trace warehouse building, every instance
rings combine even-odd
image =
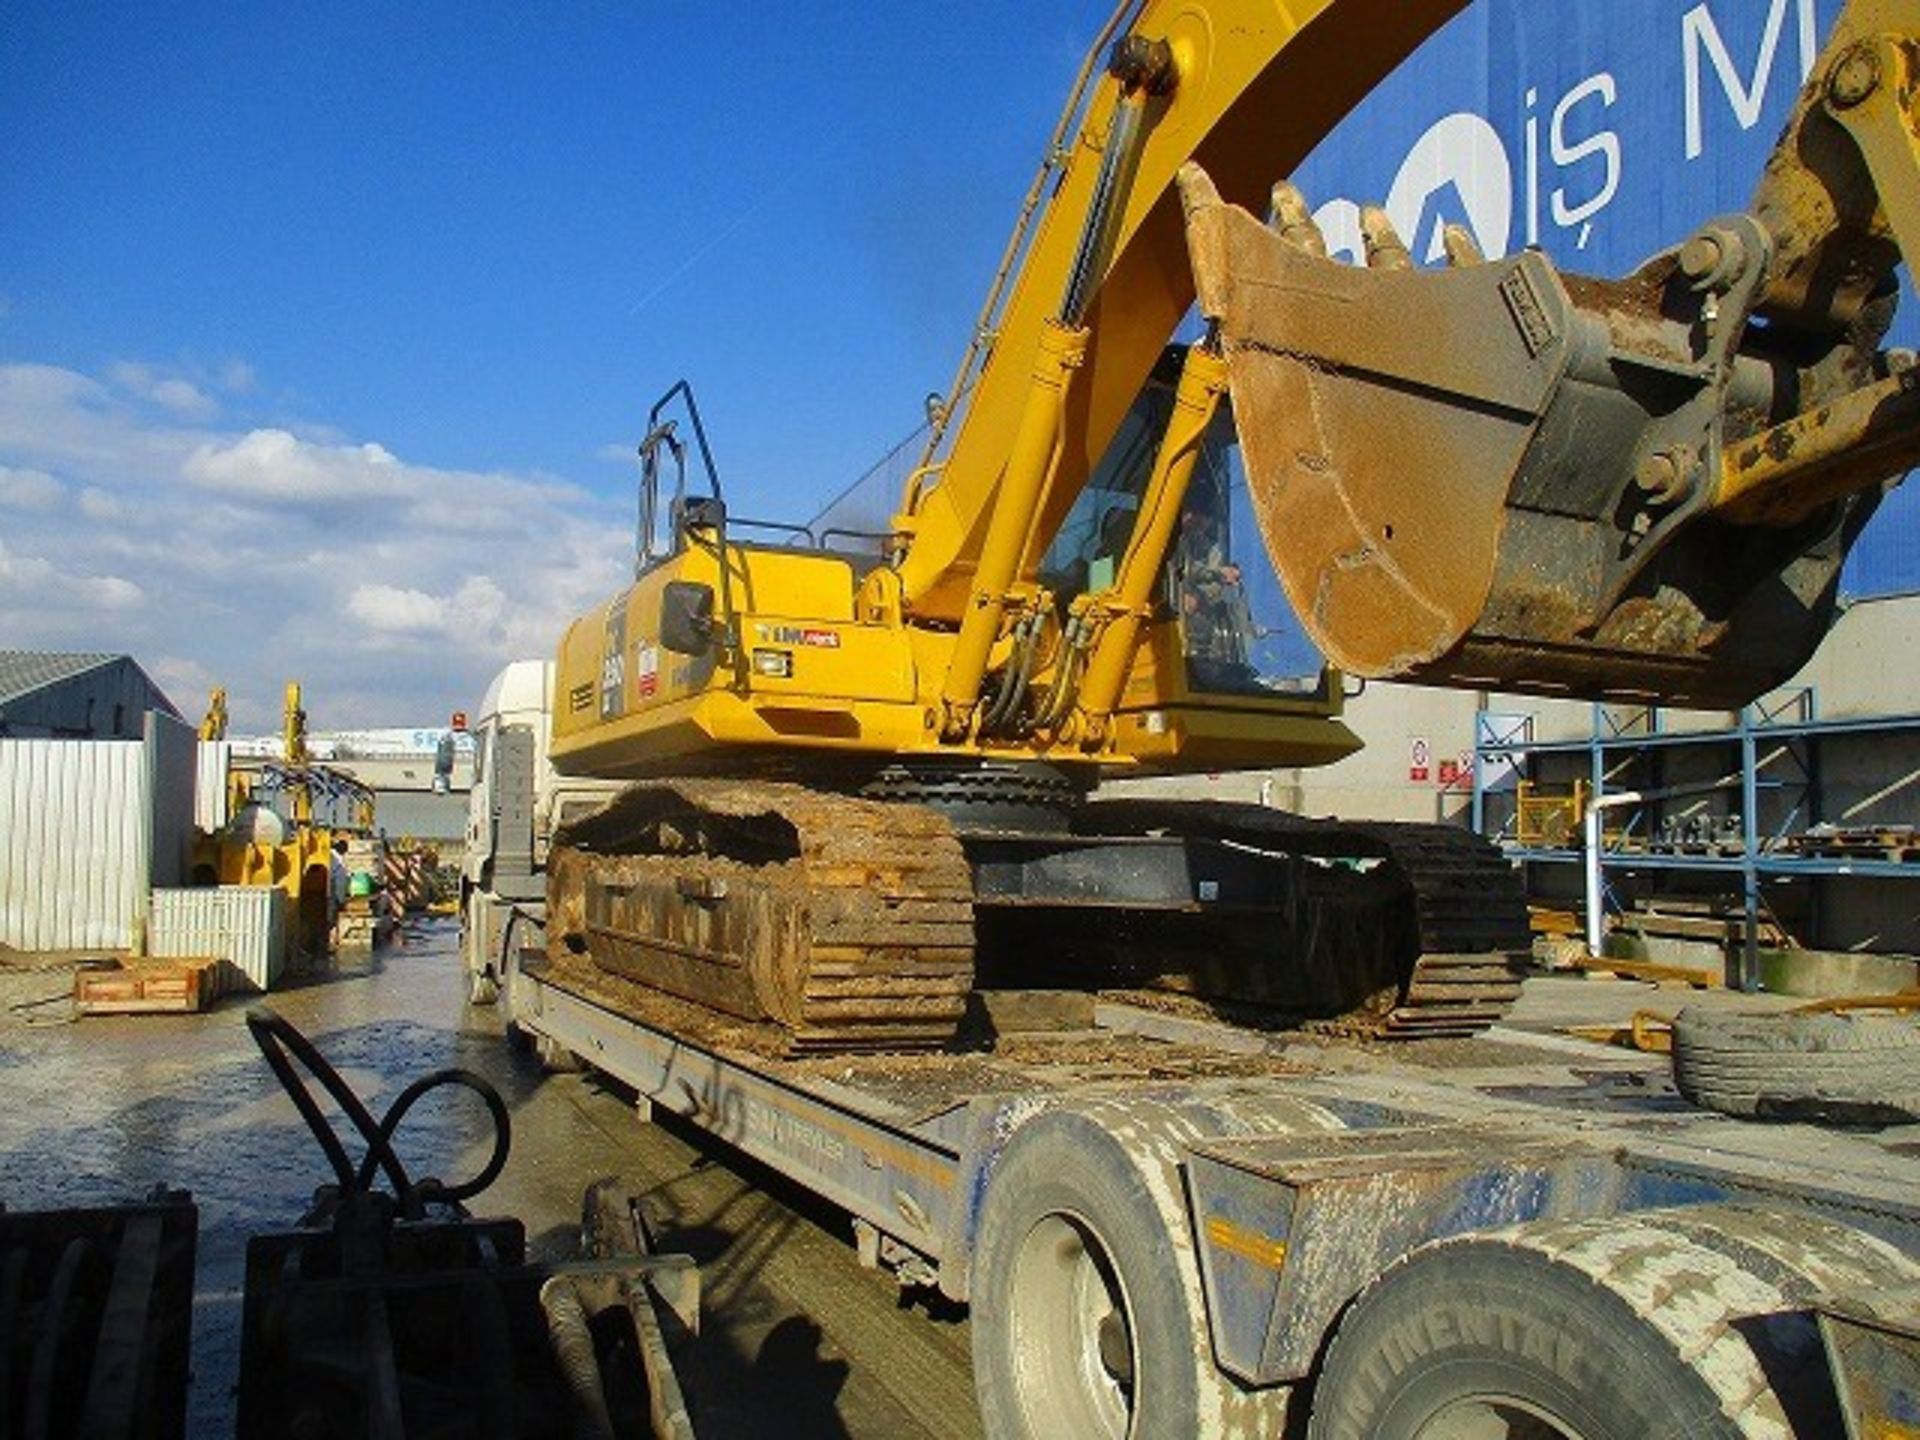
[[[133,658],[127,654],[0,650],[0,738],[140,739],[145,715],[151,711],[179,720],[179,711]]]

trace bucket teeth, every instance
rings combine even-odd
[[[1182,201],[1184,214],[1190,218],[1198,211],[1220,206],[1223,202],[1218,190],[1207,171],[1196,162],[1187,161],[1180,166],[1175,176]]]
[[[1364,206],[1360,213],[1360,225],[1368,264],[1371,268],[1385,270],[1401,270],[1413,268],[1412,258],[1384,209],[1376,206]]]
[[[1485,257],[1470,231],[1458,223],[1449,223],[1443,228],[1442,241],[1448,266],[1460,268],[1485,264]]]
[[[1313,219],[1304,194],[1291,182],[1281,181],[1274,185],[1271,192],[1268,224],[1282,240],[1315,257],[1325,258],[1328,252],[1324,236]]]

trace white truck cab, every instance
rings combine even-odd
[[[520,660],[509,663],[492,679],[472,723],[475,765],[462,863],[463,954],[475,1002],[494,1000],[505,945],[535,943],[545,910],[545,872],[548,842],[562,804],[593,804],[622,788],[621,783],[562,779],[548,763],[554,663],[549,660]]]

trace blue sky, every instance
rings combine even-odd
[[[917,422],[924,393],[944,385],[1081,50],[1106,16],[1105,0],[785,7],[739,4],[116,6],[12,0],[0,11],[0,361],[14,368],[1,399],[0,463],[14,475],[0,533],[0,646],[132,648],[191,709],[214,678],[234,685],[244,724],[268,720],[281,673],[305,675],[318,723],[413,723],[471,698],[497,661],[617,579],[634,441],[651,398],[683,373],[695,381],[737,509],[801,517]],[[539,623],[516,623],[480,602],[465,636],[455,618],[459,543],[420,533],[465,493],[499,525],[469,540],[473,567]],[[510,511],[546,541],[561,519],[578,529],[564,558],[592,579],[537,598],[515,586]],[[399,596],[351,606],[350,577]],[[371,639],[359,665],[339,629]],[[180,503],[153,506],[162,478]]]
[[[190,713],[220,681],[243,728],[271,727],[284,679],[303,679],[316,726],[424,725],[473,704],[500,663],[550,652],[565,622],[618,588],[629,568],[633,447],[650,401],[682,375],[695,383],[736,514],[803,519],[919,422],[924,395],[946,385],[1058,107],[1109,0],[766,4],[661,0],[544,4],[120,5],[0,0],[0,647],[131,650]],[[1565,0],[1478,0],[1301,169],[1323,221],[1381,197],[1416,241],[1440,218],[1466,221],[1496,255],[1535,237],[1568,268],[1620,273],[1715,212],[1742,206],[1838,0],[1621,0],[1569,11]],[[1856,553],[1853,577],[1871,591],[1920,585],[1920,489],[1895,493]],[[1895,335],[1915,343],[1912,308]]]

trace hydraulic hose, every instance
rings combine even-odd
[[[605,1396],[602,1374],[587,1314],[571,1278],[555,1275],[543,1284],[538,1296],[547,1322],[552,1351],[572,1399],[575,1422],[574,1433],[581,1440],[615,1440],[615,1431]]]
[[[247,1012],[246,1025],[267,1061],[321,1147],[343,1196],[368,1193],[377,1170],[385,1173],[404,1216],[419,1219],[427,1202],[457,1204],[480,1193],[502,1172],[510,1149],[511,1121],[504,1099],[490,1082],[472,1071],[456,1068],[439,1069],[410,1083],[377,1122],[359,1097],[305,1035],[283,1017],[261,1005]],[[432,1090],[451,1085],[474,1091],[487,1107],[494,1129],[493,1148],[485,1165],[471,1178],[451,1187],[431,1177],[415,1182],[408,1174],[392,1142],[397,1129],[416,1103]],[[340,1138],[295,1066],[296,1058],[343,1111],[368,1145],[366,1155],[356,1170]]]

